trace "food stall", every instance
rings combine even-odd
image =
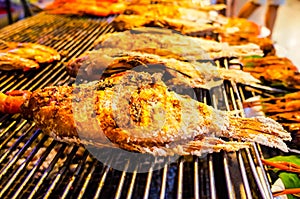
[[[194,14],[208,13],[209,17],[196,22],[184,18],[172,20],[170,16],[179,12],[169,8],[171,1],[135,1],[95,2],[87,7],[88,2],[66,1],[55,1],[47,10],[0,29],[3,50],[20,48],[20,43],[40,44],[57,51],[60,57],[43,63],[35,60],[39,66],[27,68],[18,62],[9,62],[0,72],[0,87],[3,94],[3,102],[14,104],[19,103],[14,97],[23,97],[24,92],[9,95],[11,91],[47,92],[47,96],[59,106],[61,102],[55,98],[60,89],[50,93],[46,90],[39,90],[47,87],[56,88],[60,86],[65,87],[90,81],[89,70],[94,76],[97,71],[87,67],[96,67],[98,56],[102,62],[109,54],[109,65],[99,76],[108,88],[105,79],[130,69],[135,74],[136,61],[148,67],[158,64],[164,67],[163,74],[170,74],[175,80],[167,86],[182,95],[189,95],[195,101],[226,113],[229,118],[246,118],[245,108],[253,107],[253,102],[249,102],[249,98],[263,94],[270,97],[282,92],[284,88],[261,83],[249,78],[242,79],[247,74],[237,73],[250,64],[249,57],[257,57],[276,56],[271,41],[265,38],[257,39],[257,27],[252,23],[244,21],[253,28],[239,28],[240,32],[233,33],[240,22],[231,19],[230,24],[226,23],[227,18],[215,14],[222,6],[208,6],[196,9]],[[286,132],[275,124],[276,129],[266,123],[274,121],[263,122],[256,120],[260,133],[253,133],[256,129],[247,125],[248,120],[236,126],[237,130],[218,136],[202,135],[199,129],[200,135],[187,139],[189,144],[194,141],[203,144],[198,151],[197,147],[179,150],[177,144],[173,150],[171,141],[153,147],[150,141],[142,145],[142,149],[130,148],[130,141],[124,144],[114,140],[125,152],[116,151],[108,146],[97,147],[92,137],[85,138],[91,142],[83,142],[84,138],[77,135],[79,139],[69,136],[61,131],[55,131],[55,125],[67,131],[69,120],[65,117],[60,117],[59,108],[53,116],[55,123],[42,117],[42,104],[30,109],[33,113],[24,111],[27,106],[21,101],[16,112],[0,114],[0,177],[1,181],[0,198],[34,198],[38,197],[49,198],[273,198],[271,187],[273,183],[268,169],[261,159],[277,155],[298,153],[284,144]],[[143,34],[143,29],[136,29],[144,26],[159,27],[158,39],[157,43],[146,43],[146,47],[139,45],[143,52],[156,55],[136,54],[137,49],[123,57],[119,55],[134,48],[132,41],[138,41],[137,35]],[[192,75],[199,65],[191,61],[207,64],[208,77],[202,84],[197,81],[200,76]],[[135,154],[150,154],[151,158],[141,166],[126,155],[129,150]],[[134,39],[126,38],[121,43],[122,37],[112,33],[128,31],[134,35]],[[197,49],[196,55],[192,51],[185,57],[187,50],[179,51],[183,41],[189,47]],[[178,38],[179,45],[174,48],[173,38],[160,43],[168,35],[179,34]],[[191,9],[187,0],[173,7]],[[195,42],[199,42],[205,50],[205,55],[195,46]],[[105,48],[117,48],[117,53],[110,55]],[[157,34],[158,29],[146,29],[146,34]],[[135,15],[139,15],[138,20],[125,21]],[[212,73],[215,85],[208,84]],[[79,63],[81,64],[76,74],[72,74]],[[300,135],[296,133],[292,135],[294,141]],[[184,145],[186,140],[181,138],[179,145]],[[152,45],[163,51],[149,49]],[[181,65],[187,68],[176,68],[172,65]],[[99,160],[98,152],[106,159]],[[193,67],[190,75],[187,71],[188,67]],[[188,82],[188,88],[179,85]],[[165,150],[161,155],[156,148]],[[292,65],[288,70],[296,73]],[[217,68],[208,70],[210,64]],[[99,50],[94,54],[88,52],[93,50]],[[205,39],[208,41],[196,40],[190,38]],[[215,125],[217,121],[213,119],[211,125]],[[19,55],[27,54],[25,49]],[[259,80],[261,75],[253,76]],[[154,8],[151,14],[150,4]],[[118,39],[106,39],[114,36]],[[162,8],[156,5],[167,5]],[[229,42],[223,45],[222,40]],[[144,6],[149,12],[142,10]],[[148,13],[147,17],[140,13]],[[152,139],[156,139],[155,135],[151,135]],[[132,142],[134,146],[140,142]],[[185,14],[188,10],[181,9]],[[231,36],[238,34],[239,38]],[[178,76],[178,71],[184,76]],[[92,152],[96,146],[97,152]],[[119,64],[113,65],[117,60]],[[126,49],[130,44],[131,49]],[[52,130],[57,133],[51,134]]]

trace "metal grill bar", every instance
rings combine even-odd
[[[78,149],[77,145],[72,148],[72,150],[68,156],[68,157],[65,162],[63,167],[62,168],[56,176],[56,177],[53,182],[49,188],[49,192],[47,193],[51,193],[56,185],[57,185],[59,181],[62,177],[62,175],[66,172],[67,168],[69,165],[72,158],[75,154]],[[46,178],[49,173],[49,171],[47,172],[45,172],[42,177],[41,177],[39,181],[30,194],[28,198],[34,198],[34,197],[38,191],[38,190],[42,185],[44,183],[44,179]]]
[[[128,161],[127,164],[125,166],[124,170],[122,172],[121,178],[119,184],[119,185],[116,192],[115,198],[117,199],[121,197],[121,193],[123,188],[125,178],[127,169],[128,169],[129,163]]]
[[[105,166],[105,169],[101,177],[96,193],[94,197],[94,199],[99,198],[100,194],[101,191],[104,185],[104,183],[105,181],[110,168],[107,166]],[[110,166],[110,163],[109,164]]]
[[[242,156],[240,152],[237,152],[237,156],[240,167],[242,177],[247,198],[250,199],[252,198],[249,182],[248,180],[245,166]]]
[[[198,166],[199,168],[198,162],[198,158],[195,158],[194,163],[194,193],[195,199],[199,199],[199,188],[198,190],[199,184],[199,179]]]
[[[163,169],[162,180],[161,184],[160,197],[161,199],[165,198],[166,184],[167,179],[168,165],[165,165]]]
[[[212,155],[207,155],[209,156],[208,162],[209,168],[208,167],[209,171],[210,189],[211,197],[213,199],[214,199],[218,198],[217,197],[215,185],[215,179],[214,174],[213,163],[213,159]]]
[[[36,131],[33,136],[29,139],[21,150],[10,160],[7,166],[2,168],[0,172],[0,180],[5,176],[11,167],[15,165],[16,161],[21,157],[28,148],[34,141],[37,137],[39,133],[40,132]],[[36,147],[36,151],[38,149],[37,145]],[[1,193],[3,192],[3,191],[2,189]],[[1,194],[0,195],[1,197]]]
[[[228,158],[226,153],[225,152],[223,159],[224,169],[225,173],[225,177],[228,193],[230,199],[231,199],[235,198],[233,185],[231,181],[230,175],[228,161],[227,163],[227,158]]]
[[[16,147],[17,149],[17,145],[18,147],[20,143],[24,141],[22,140],[31,132],[32,132],[33,129],[35,125],[33,123],[26,131],[23,135],[21,135],[15,143],[2,155],[0,160],[0,164],[2,164],[4,160],[6,160],[9,155],[15,150]],[[4,145],[1,147],[2,148]]]
[[[65,189],[62,195],[62,198],[67,198],[68,195],[70,190],[75,182],[75,181],[79,175],[82,171],[85,163],[88,156],[89,155],[87,151],[85,151],[80,162],[77,167],[73,175],[70,179],[70,180]]]
[[[9,136],[7,136],[7,137],[2,143],[1,141],[0,148],[1,150],[3,146],[7,144],[7,143],[14,135],[15,134],[19,131],[20,131],[20,129],[24,127],[27,122],[28,121],[23,121],[20,125],[19,123],[19,127],[18,125],[13,132],[14,133],[9,134]],[[10,129],[14,129],[12,128],[16,125],[16,121],[13,121],[5,130],[1,132],[0,137],[1,137],[7,133]]]
[[[40,15],[36,15],[36,16],[31,17],[31,20],[24,20],[16,22],[13,26],[7,26],[1,29],[1,31],[5,32],[4,36],[11,37],[16,37],[16,34],[18,34],[22,31],[29,30],[29,31],[36,27],[38,25],[36,24],[41,24],[45,27],[50,27],[47,25],[49,24],[50,26],[54,24],[52,23],[57,23],[57,22],[53,20],[54,14],[51,18],[51,15],[48,16],[48,24],[47,24],[41,22],[43,21],[40,21],[45,19]]]
[[[35,148],[30,154],[27,158],[18,168],[11,177],[8,178],[8,182],[5,183],[5,185],[1,191],[0,196],[1,198],[5,192],[9,189],[16,180],[17,178],[26,167],[32,159],[35,154],[36,154],[38,150],[40,150],[41,145],[47,140],[46,136],[44,136],[42,140]],[[50,146],[45,153],[41,157],[36,165],[38,166],[33,169],[35,170],[43,162],[54,146],[55,144],[53,141]],[[8,169],[12,167],[17,159],[15,158],[13,158],[9,165],[5,169],[5,171],[1,172],[1,180],[4,173],[4,175],[10,175],[8,174],[7,173]],[[30,139],[18,154],[16,157],[19,157],[21,153],[22,154],[28,149],[27,144],[32,144],[33,139]],[[15,185],[13,185],[13,186],[17,186]]]
[[[149,197],[149,193],[151,181],[153,173],[153,167],[150,167],[147,177],[147,179],[145,188],[144,197],[142,198],[147,199]]]
[[[182,197],[183,189],[182,191],[183,187],[183,171],[184,173],[183,169],[183,165],[184,161],[183,158],[181,158],[179,159],[178,172],[178,184],[177,195],[177,199],[181,199]]]
[[[253,172],[254,177],[257,182],[258,188],[260,192],[261,193],[266,193],[263,186],[261,184],[259,180],[259,176],[255,169],[255,165],[252,159],[251,158],[247,159],[249,160],[249,163]],[[248,157],[251,157],[250,151],[251,150],[247,149],[246,150]],[[264,194],[262,194],[263,199],[264,198],[269,198]]]
[[[133,190],[134,187],[137,174],[137,168],[136,168],[133,173],[132,178],[128,191],[127,197],[125,198],[129,199],[132,198]]]
[[[12,198],[17,198],[18,196],[25,187],[26,185],[36,172],[40,166],[46,158],[51,151],[49,146],[49,150],[46,151],[36,164],[31,171],[27,176],[23,182],[20,186],[20,187],[13,196]],[[63,152],[66,147],[65,145],[60,149],[59,153],[57,153],[55,157],[48,168],[47,168],[45,172],[41,178],[41,181],[47,177],[49,173],[53,168],[57,161],[59,157]],[[53,146],[57,144],[54,141],[51,143],[52,145]],[[52,192],[47,192],[46,197],[47,195],[48,194]],[[39,187],[39,183],[38,186],[36,187]]]
[[[257,161],[256,164],[257,165],[256,168],[262,182],[262,186],[263,186],[267,196],[270,198],[273,198],[272,191],[271,193],[270,187],[266,186],[268,185],[268,181],[266,173],[263,166],[262,162],[260,158],[260,156],[258,152],[257,146],[254,142],[253,145],[254,156],[256,156],[257,157],[253,160]]]
[[[89,182],[90,182],[92,174],[94,173],[96,167],[97,161],[94,161],[93,165],[92,166],[91,171],[89,172],[87,177],[86,178],[85,183],[84,181],[83,185],[80,190],[78,197],[79,199],[83,198],[83,196],[87,188]]]

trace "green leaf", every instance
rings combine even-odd
[[[284,184],[286,189],[293,188],[299,188],[300,186],[300,180],[298,176],[298,174],[285,172],[280,172],[279,175],[280,179],[283,181],[283,185]]]
[[[286,189],[293,188],[299,188],[300,186],[300,181],[299,174],[289,172],[281,171],[278,169],[274,169],[274,172],[277,172],[284,185]],[[275,162],[288,162],[293,163],[300,166],[300,156],[292,155],[290,156],[276,156],[267,160]],[[290,194],[289,194],[287,195],[289,199],[296,199],[298,198]]]
[[[288,199],[300,199],[298,197],[291,194],[287,194]]]

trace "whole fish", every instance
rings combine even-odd
[[[33,69],[37,69],[40,67],[39,64],[34,61],[31,60],[26,58],[23,58],[17,55],[6,53],[0,53],[0,70],[10,71],[11,70],[20,70],[27,71]]]
[[[181,61],[173,57],[178,57],[178,55],[167,52],[166,56],[161,56],[153,54],[138,52],[116,49],[118,48],[100,48],[102,49],[87,52],[79,57],[68,62],[66,66],[70,75],[74,77],[79,77],[88,80],[97,80],[101,78],[109,76],[112,74],[141,67],[140,68],[152,70],[160,69],[164,73],[168,73],[169,82],[170,84],[179,85],[185,85],[194,88],[204,88],[208,89],[215,86],[216,83],[220,83],[220,80],[230,80],[238,83],[249,84],[253,85],[259,83],[260,81],[256,79],[248,73],[238,70],[230,70],[223,68],[217,68],[208,60],[205,62],[193,62]]]
[[[1,70],[14,70],[23,69],[24,72],[30,69],[39,68],[39,64],[48,63],[58,60],[61,58],[59,53],[53,48],[38,44],[33,43],[11,42],[7,42],[0,39],[0,54],[1,58],[0,67]]]
[[[281,125],[271,119],[263,117],[249,118],[242,118],[233,116],[225,111],[216,110],[212,107],[186,96],[170,91],[161,79],[161,75],[142,72],[128,71],[123,74],[117,74],[102,81],[70,86],[47,87],[21,96],[17,91],[0,95],[0,107],[2,112],[11,113],[21,112],[27,118],[31,119],[46,133],[58,140],[70,143],[83,144],[99,147],[117,147],[125,150],[162,156],[175,154],[184,155],[201,155],[205,153],[216,152],[222,150],[233,151],[250,146],[250,142],[255,142],[272,147],[276,147],[284,151],[288,150],[284,142],[291,139],[290,134],[283,129]],[[221,138],[232,138],[240,141],[225,141]]]
[[[251,43],[240,45],[228,45],[228,43],[204,39],[202,38],[192,37],[180,34],[178,32],[160,28],[148,27],[136,28],[132,30],[126,30],[128,31],[110,33],[102,35],[94,42],[95,49],[106,48],[118,48],[124,50],[133,50],[141,52],[149,52],[149,49],[162,50],[166,51],[181,57],[182,59],[190,61],[210,59],[225,57],[244,57],[256,55],[263,55],[263,53],[258,45],[252,44]],[[154,50],[151,52],[155,54]]]

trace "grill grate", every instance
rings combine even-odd
[[[226,153],[210,154],[204,157],[182,157],[176,162],[169,165],[165,165],[162,169],[153,171],[152,166],[147,173],[127,172],[125,167],[123,172],[115,170],[97,161],[82,147],[58,142],[40,132],[32,122],[22,119],[20,115],[0,115],[0,198],[135,198],[219,198],[272,198],[269,185],[264,168],[261,163],[259,146],[255,145],[251,148],[233,153]],[[59,62],[46,65],[37,70],[28,73],[16,72],[0,72],[0,90],[4,92],[10,90],[20,89],[33,90],[50,85],[69,84],[70,78],[64,68],[64,63],[88,50],[93,49],[92,44],[99,35],[114,31],[109,25],[110,18],[101,19],[79,18],[51,15],[41,13],[37,15],[18,22],[0,30],[0,38],[8,41],[35,42],[53,47],[61,53],[66,55]],[[241,87],[231,82],[225,82],[224,87],[214,89],[209,93],[205,90],[196,90],[197,98],[220,109],[230,110],[239,115],[243,116],[241,101],[244,97]],[[222,60],[218,64],[223,63],[226,67],[230,64],[228,60]],[[115,161],[123,157],[112,157],[107,162]]]

